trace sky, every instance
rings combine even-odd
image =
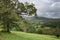
[[[40,18],[42,15],[42,17],[55,18],[60,18],[60,0],[20,0],[18,1],[25,3],[23,2],[34,3],[36,8],[37,8],[37,14]]]

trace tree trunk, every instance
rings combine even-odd
[[[9,23],[8,21],[7,26],[6,32],[10,32],[10,28]]]
[[[10,33],[10,28],[9,23],[8,21],[5,25],[4,23],[4,30],[3,28],[2,32],[6,32]]]
[[[60,37],[59,35],[58,35],[55,36],[58,38]]]
[[[7,23],[6,27],[7,25],[6,32],[10,33],[10,23],[8,21]]]

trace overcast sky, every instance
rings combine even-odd
[[[42,16],[50,18],[60,18],[60,0],[18,0],[21,2],[25,2],[34,3],[36,8],[37,8],[37,12],[38,16]]]

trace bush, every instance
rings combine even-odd
[[[45,34],[52,35],[56,35],[54,36],[60,35],[60,29],[59,28],[57,29],[58,28],[53,28],[49,29],[39,28],[41,29],[37,29],[36,33],[41,34]]]

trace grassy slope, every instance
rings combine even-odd
[[[1,34],[2,38],[0,40],[2,39],[3,40],[60,40],[60,39],[57,39],[57,38],[53,36],[45,35],[33,34],[21,32],[17,32],[15,31],[14,33],[14,31],[10,34],[6,33],[3,33]]]

